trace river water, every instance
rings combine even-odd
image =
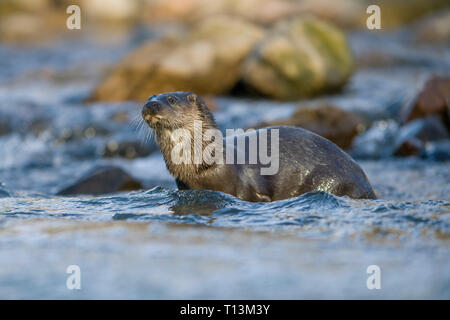
[[[141,112],[137,103],[83,103],[108,65],[115,62],[136,44],[136,39],[131,37],[125,41],[100,43],[85,38],[29,48],[0,44],[0,125],[9,128],[0,138],[0,298],[69,298],[148,298],[152,299],[189,298],[255,299],[342,298],[450,298],[450,163],[416,158],[358,158],[378,196],[379,200],[354,200],[321,192],[309,193],[296,198],[270,203],[249,203],[221,193],[206,191],[177,191],[158,151],[132,160],[102,157],[102,150],[112,141],[139,140],[153,151],[156,146],[130,124]],[[450,52],[434,47],[409,47],[402,33],[377,36],[355,33],[350,36],[350,42],[357,59],[378,50],[398,61],[392,67],[360,67],[343,93],[322,98],[385,125],[398,116],[399,109],[416,91],[423,79],[432,72],[450,74]],[[98,164],[112,164],[122,168],[143,182],[145,190],[110,195],[65,197],[55,196],[56,192]],[[259,122],[286,117],[293,113],[296,104],[228,97],[219,97],[216,118],[222,128],[246,127]],[[75,264],[81,269],[81,290],[68,290],[66,268]],[[369,265],[378,265],[381,271],[381,290],[368,290],[367,283]]]

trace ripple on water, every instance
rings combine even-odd
[[[380,229],[408,233],[416,238],[422,236],[420,232],[438,232],[442,234],[450,233],[450,202],[441,200],[415,201],[375,200],[354,200],[347,197],[339,197],[320,191],[307,193],[298,197],[269,203],[256,203],[246,202],[220,192],[191,190],[185,191],[171,190],[157,187],[150,190],[100,197],[91,197],[87,196],[60,198],[56,197],[27,199],[15,198],[6,198],[2,205],[3,209],[0,216],[11,218],[32,219],[36,218],[69,219],[92,221],[129,221],[166,222],[232,228],[295,232],[302,236],[308,237],[312,234],[316,237],[327,238],[331,236],[339,238],[360,235]]]

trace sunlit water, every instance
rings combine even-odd
[[[225,194],[207,191],[177,191],[159,153],[133,160],[101,158],[102,149],[111,140],[137,139],[138,133],[128,120],[122,123],[110,121],[115,115],[125,113],[130,120],[139,114],[139,106],[133,103],[83,105],[81,100],[86,97],[99,77],[102,64],[118,60],[129,47],[75,45],[66,43],[22,54],[22,50],[0,45],[0,60],[4,66],[0,79],[0,117],[13,129],[0,137],[0,215],[0,298],[340,298],[450,298],[450,166],[448,162],[437,162],[415,158],[405,159],[359,160],[378,196],[379,200],[354,200],[321,192],[309,193],[296,198],[270,203],[248,203]],[[395,118],[401,105],[412,95],[423,77],[431,72],[448,70],[448,57],[425,49],[407,55],[407,47],[399,47],[395,38],[383,42],[383,50],[409,59],[402,68],[362,69],[356,73],[345,92],[324,98],[374,120]],[[55,193],[94,166],[105,163],[118,165],[143,182],[146,190],[102,196],[58,197]],[[250,126],[258,122],[289,116],[297,104],[220,97],[216,118],[222,128]],[[66,288],[67,268],[70,264],[81,267],[82,289],[73,291]],[[369,290],[366,285],[368,265],[378,265],[381,269],[381,290]],[[351,47],[358,53],[375,40],[354,34]],[[62,72],[64,81],[51,73]],[[84,65],[85,61],[91,61],[89,69]],[[53,72],[41,72],[43,66]]]

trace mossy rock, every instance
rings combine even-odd
[[[261,93],[270,97],[282,100],[291,100],[303,97],[310,97],[324,92],[336,90],[346,83],[353,71],[353,59],[345,35],[335,27],[316,18],[298,18],[278,24],[270,34],[260,41],[243,65],[243,81]]]

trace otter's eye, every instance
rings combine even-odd
[[[176,103],[176,99],[174,97],[170,96],[166,98],[168,99],[167,100],[170,105],[174,105]]]

